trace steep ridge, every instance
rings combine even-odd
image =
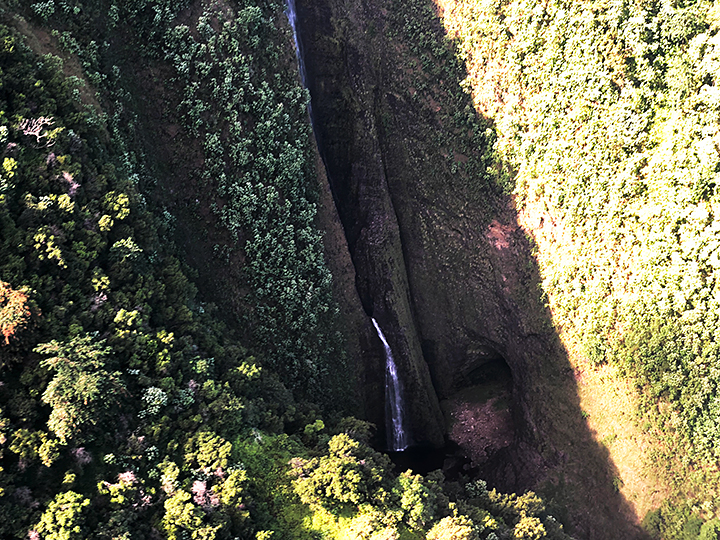
[[[415,407],[428,407],[421,414],[421,429],[431,431],[423,417],[435,415],[435,395],[442,400],[469,383],[473,370],[493,359],[518,357],[514,349],[531,351],[527,343],[514,341],[505,329],[516,327],[518,335],[531,339],[544,332],[527,319],[534,310],[522,310],[509,285],[519,285],[524,281],[513,267],[514,261],[500,260],[512,243],[519,244],[517,228],[511,224],[512,211],[503,208],[497,191],[483,176],[475,180],[486,184],[480,187],[467,181],[471,173],[455,175],[459,164],[469,159],[454,148],[433,148],[432,131],[445,132],[425,103],[415,102],[397,92],[404,83],[392,74],[402,69],[377,52],[393,49],[376,37],[366,49],[359,46],[361,38],[387,22],[368,16],[369,8],[356,3],[336,7],[299,4],[301,27],[315,30],[305,35],[306,62],[318,137],[329,173],[330,182],[357,273],[357,287],[366,311],[385,319],[391,344],[401,348],[406,380],[414,366],[428,365],[432,376],[429,404],[417,390],[409,391]],[[518,377],[515,385],[523,387],[525,361],[511,367]],[[419,440],[437,441],[431,435],[420,436]],[[449,167],[443,154],[454,154]],[[472,158],[482,160],[479,147]]]

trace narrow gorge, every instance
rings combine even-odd
[[[460,87],[464,70],[456,58],[430,2],[416,2],[403,8],[413,15],[402,17],[396,1],[327,0],[319,2],[300,0],[292,8],[303,77],[311,95],[311,114],[319,150],[333,199],[320,214],[337,212],[345,238],[326,237],[326,249],[333,254],[346,249],[352,264],[350,269],[330,260],[336,281],[346,281],[341,296],[354,299],[357,341],[357,361],[365,417],[380,427],[379,448],[398,449],[389,420],[384,343],[393,351],[405,397],[405,422],[409,446],[426,450],[426,454],[450,471],[470,472],[460,456],[470,459],[476,473],[501,489],[516,491],[534,489],[549,495],[582,538],[603,538],[608,525],[621,537],[641,536],[630,506],[613,488],[613,465],[588,431],[578,405],[573,374],[542,297],[531,242],[517,223],[515,210],[501,180],[514,173],[493,157],[494,126],[475,112],[470,98]],[[332,222],[334,216],[320,216],[321,222]]]

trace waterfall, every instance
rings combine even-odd
[[[402,387],[398,375],[393,355],[390,347],[376,320],[372,317],[372,322],[384,347],[386,359],[385,382],[386,412],[386,423],[388,435],[388,442],[389,450],[394,451],[400,451],[405,450],[408,446],[408,439],[404,425],[402,393]]]
[[[297,16],[295,0],[287,0],[286,15],[292,28],[300,74],[303,85],[307,88],[308,84],[304,61],[302,46],[297,29]]]
[[[309,83],[306,70],[302,41],[298,33],[297,22],[296,0],[287,0],[285,13],[292,29],[299,71],[302,83],[305,88],[309,90]],[[326,163],[325,153],[317,132],[314,125],[316,125],[311,100],[308,100],[307,107],[309,117],[319,152],[323,163]]]
[[[402,389],[394,359],[389,345],[376,320],[373,317],[372,322],[384,346],[386,359],[385,384],[387,438],[390,451],[402,451],[408,447],[408,437],[405,430],[403,414]],[[297,22],[296,0],[287,0],[285,13],[292,28],[299,70],[303,86],[308,87],[308,81],[304,58],[304,52],[301,40],[298,33]],[[308,112],[322,160],[325,162],[325,156],[317,134],[311,102],[308,102]]]

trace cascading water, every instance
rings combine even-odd
[[[292,28],[299,70],[303,85],[307,90],[308,86],[308,82],[304,59],[304,53],[301,39],[300,39],[297,27],[297,16],[295,0],[287,0],[286,15]],[[315,126],[311,101],[308,101],[307,107],[313,129]]]
[[[295,0],[287,0],[285,13],[292,29],[300,76],[303,86],[309,90],[309,83],[305,66],[303,45],[297,27],[297,17],[296,4]],[[311,100],[308,100],[307,105],[308,113],[322,161],[326,162],[322,145],[317,135],[315,119],[313,112]]]
[[[402,387],[398,377],[396,365],[390,347],[377,322],[373,317],[372,322],[384,346],[386,358],[386,388],[385,392],[386,400],[386,420],[388,435],[388,445],[390,451],[402,451],[408,448],[408,437],[404,426],[402,392]],[[293,32],[299,70],[303,85],[308,88],[307,72],[305,66],[302,42],[298,34],[296,5],[295,0],[287,0],[285,12]],[[315,123],[311,103],[308,101],[308,112],[315,133]],[[318,140],[318,146],[324,163],[322,147]]]
[[[303,52],[301,47],[301,43],[298,35],[297,26],[297,16],[295,0],[287,0],[286,14],[292,29],[294,39],[301,78],[304,86],[307,88],[307,77],[304,62]]]
[[[400,451],[405,450],[408,446],[408,437],[404,425],[404,416],[402,396],[402,387],[398,375],[393,355],[390,347],[376,320],[372,317],[372,322],[384,347],[386,359],[385,384],[386,410],[386,421],[388,436],[388,442],[389,450],[394,451]]]

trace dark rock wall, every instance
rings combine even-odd
[[[379,321],[397,357],[398,368],[405,385],[413,442],[441,445],[447,429],[438,404],[464,394],[486,362],[504,358],[512,372],[512,422],[512,443],[493,453],[481,467],[480,476],[504,491],[536,490],[545,495],[576,537],[597,540],[616,538],[642,538],[631,509],[612,483],[619,476],[604,447],[595,441],[582,414],[573,372],[543,299],[531,241],[519,226],[512,200],[489,179],[488,169],[503,171],[504,164],[490,159],[494,126],[476,115],[468,96],[457,91],[464,76],[436,66],[455,60],[452,54],[434,58],[445,36],[439,20],[416,19],[419,0],[296,0],[319,146],[328,172],[328,179],[354,269],[356,306]],[[356,314],[360,369],[366,418],[384,427],[384,364],[381,344],[364,314]],[[398,28],[406,20],[419,31],[411,29],[431,52],[426,55]],[[465,434],[469,445],[482,445],[476,436]],[[349,275],[334,276],[347,282]]]
[[[551,335],[553,330],[534,314],[545,312],[535,300],[538,292],[528,290],[534,278],[528,274],[529,245],[516,223],[513,209],[487,178],[457,173],[467,159],[483,164],[489,148],[478,145],[472,135],[458,134],[446,121],[462,107],[448,98],[442,85],[458,85],[459,81],[429,81],[434,86],[419,98],[414,93],[408,48],[388,24],[392,0],[298,0],[297,7],[318,142],[326,165],[330,184],[355,269],[357,290],[365,312],[378,320],[396,356],[401,378],[405,386],[413,442],[441,445],[446,428],[438,403],[469,383],[471,372],[488,360],[503,356],[513,371],[519,425],[529,427],[528,438],[533,439],[530,409],[523,401],[530,374],[548,353],[544,337],[537,343],[537,335]],[[368,418],[381,426],[384,422],[384,399],[378,363],[380,342],[370,336],[365,342],[365,399]]]
[[[356,272],[356,287],[365,312],[377,320],[393,350],[405,391],[408,426],[412,443],[438,446],[443,444],[444,423],[417,332],[398,221],[393,207],[385,169],[387,161],[380,146],[373,104],[375,98],[373,84],[377,76],[367,51],[337,37],[350,29],[350,20],[362,20],[362,13],[352,11],[363,6],[349,6],[346,18],[338,19],[332,5],[298,6],[301,28],[312,28],[303,37],[319,145],[327,166],[329,179]],[[384,425],[384,385],[377,383],[385,376],[376,359],[382,355],[379,339],[372,337],[365,343],[373,349],[365,352],[372,365],[366,367],[365,401],[368,418],[379,425]]]

